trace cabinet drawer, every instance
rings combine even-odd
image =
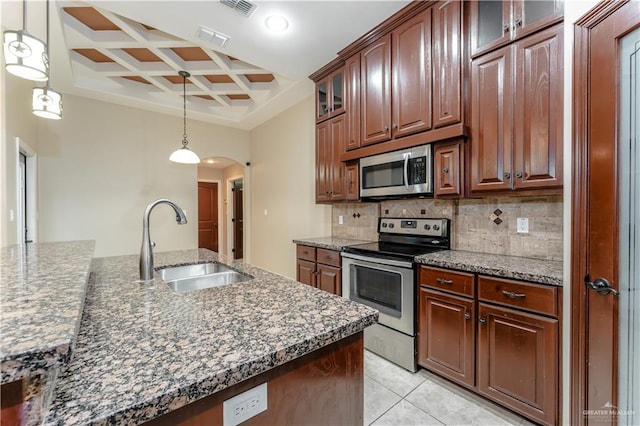
[[[479,299],[500,304],[519,308],[554,316],[558,317],[558,300],[557,287],[541,285],[516,281],[483,276],[479,276]]]
[[[301,245],[297,245],[296,251],[296,255],[298,259],[302,259],[316,262],[316,248],[314,247],[307,246]]]
[[[317,262],[320,263],[340,267],[341,265],[341,259],[340,252],[332,250],[317,248]]]
[[[420,266],[419,284],[423,286],[427,286],[450,292],[474,297],[475,293],[474,278],[473,274],[458,272],[454,272],[449,270],[430,267]]]

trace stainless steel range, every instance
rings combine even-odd
[[[379,242],[348,246],[342,253],[342,296],[370,306],[380,311],[378,324],[364,330],[364,344],[366,348],[413,372],[417,371],[416,364],[416,267],[413,257],[431,252],[450,249],[450,219],[396,218],[380,218],[378,224]]]

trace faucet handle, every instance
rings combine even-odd
[[[152,248],[156,246],[156,245],[155,241],[151,241],[151,246]]]

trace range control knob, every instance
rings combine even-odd
[[[430,230],[431,228],[432,227],[428,224],[425,224],[424,227],[425,230]]]
[[[438,231],[440,228],[440,226],[436,224],[433,225],[433,230]]]
[[[394,228],[395,225],[392,223],[390,223],[389,226],[389,228]]]
[[[387,223],[385,221],[383,224],[382,222],[382,227],[385,228],[387,227]]]

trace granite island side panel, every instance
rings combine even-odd
[[[48,243],[32,243],[21,246],[16,245],[2,248],[0,253],[0,361],[3,385],[26,377],[44,374],[51,370],[64,365],[69,361],[79,326],[84,303],[90,266],[94,251],[95,241],[72,241]]]
[[[95,281],[88,293],[74,357],[59,378],[45,424],[66,425],[118,423],[138,424],[183,406],[359,332],[377,321],[378,311],[245,263],[235,261],[204,249],[154,254],[156,266],[219,261],[255,278],[250,281],[182,294],[173,293],[158,277],[148,283],[138,282],[138,256],[128,256],[94,259],[92,266]]]

